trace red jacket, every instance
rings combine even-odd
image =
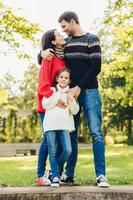
[[[57,74],[61,69],[65,68],[65,65],[64,60],[56,56],[54,56],[52,60],[53,61],[50,61],[43,59],[41,65],[41,67],[39,73],[38,87],[37,98],[38,105],[37,106],[37,112],[43,112],[45,111],[43,107],[42,106],[42,99],[44,96],[48,98],[50,96],[54,93],[53,92],[51,89],[51,85],[52,87],[55,81],[55,78]]]

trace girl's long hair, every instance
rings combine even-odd
[[[52,42],[54,39],[55,41],[55,30],[57,29],[51,29],[53,30],[49,30],[44,33],[42,37],[41,46],[42,44],[42,49],[45,50],[49,48],[50,48],[54,49],[55,47],[54,43],[53,45]]]

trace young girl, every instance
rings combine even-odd
[[[50,61],[43,59],[42,58],[41,64],[41,68],[40,68],[38,84],[37,101],[38,101],[37,112],[39,113],[41,125],[43,124],[43,121],[45,113],[45,106],[43,109],[42,104],[42,100],[44,96],[47,97],[51,96],[53,93],[53,89],[52,91],[51,87],[55,81],[55,78],[57,74],[61,69],[65,68],[65,64],[63,58],[63,46],[65,43],[65,41],[58,31],[55,29],[47,31],[43,35],[41,45],[43,50],[49,49],[54,50],[54,56],[52,60]],[[43,140],[40,146],[38,158],[38,163],[37,176],[36,183],[40,185],[46,185],[50,184],[50,182],[45,176],[45,169],[48,152],[48,150],[47,141],[45,136],[44,134]],[[60,104],[62,103],[64,102],[60,102]]]
[[[67,69],[62,69],[57,76],[56,80],[58,84],[57,83],[56,88],[51,88],[51,91],[55,92],[48,98],[44,97],[42,101],[42,105],[46,110],[44,119],[43,124],[44,132],[47,140],[48,146],[49,159],[52,172],[53,179],[51,185],[52,186],[59,186],[60,182],[60,176],[63,170],[63,166],[69,157],[71,153],[71,145],[69,132],[75,131],[73,115],[77,114],[79,110],[79,106],[75,99],[73,94],[69,92],[70,75],[70,71],[66,68]],[[57,106],[59,100],[63,100],[66,106],[66,108],[61,108]],[[58,142],[61,146],[62,151],[60,155],[57,159],[57,148],[58,150],[57,140],[58,140]]]

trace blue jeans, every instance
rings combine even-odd
[[[78,130],[80,115],[80,110],[77,115],[74,116],[75,127],[75,131],[71,132],[70,134],[70,138],[71,142],[72,152],[68,160],[66,165],[66,169],[64,170],[66,170],[65,174],[66,174],[73,178],[74,177],[74,173],[77,161],[78,149]]]
[[[48,146],[46,136],[47,135],[43,134],[43,139],[40,145],[39,149],[38,160],[37,173],[37,177],[41,177],[45,175],[46,167],[46,163],[48,155]],[[45,114],[44,112],[40,112],[39,114],[40,124],[42,128],[42,133],[43,131],[43,121]],[[59,144],[58,152],[58,156],[60,155],[62,150],[61,149],[61,145]],[[62,173],[61,171],[60,173]],[[63,172],[63,169],[62,170]]]
[[[46,137],[43,133],[43,139],[41,143],[39,148],[38,161],[37,176],[37,177],[41,177],[44,176],[46,168],[46,162],[48,154],[48,147]],[[40,112],[39,114],[41,127],[42,127],[42,133],[43,131],[43,121],[45,113],[44,112]]]
[[[60,130],[56,131],[48,131],[43,135],[46,135],[48,145],[49,159],[52,172],[53,179],[55,177],[60,177],[64,164],[68,159],[71,153],[71,145],[69,132],[68,132],[65,130]],[[61,148],[62,150],[60,155],[58,155],[58,149],[57,140],[58,138],[58,142],[61,146]]]
[[[104,138],[101,129],[102,122],[101,105],[101,101],[98,89],[87,89],[82,91],[79,97],[79,102],[80,108],[83,108],[87,121],[88,126],[90,130],[90,133],[92,138],[93,144],[94,162],[95,166],[95,170],[96,176],[98,176],[102,174],[104,175],[106,174],[105,167],[105,149]],[[70,138],[71,136],[72,153],[69,158],[67,163],[66,170],[66,174],[70,176],[70,177],[74,177],[74,172],[77,160],[77,129],[79,125],[80,111],[75,117],[76,131],[72,133],[71,132]]]

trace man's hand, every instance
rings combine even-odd
[[[72,101],[75,100],[74,95],[71,91],[68,93],[68,101]]]
[[[54,50],[50,48],[49,49],[43,50],[41,52],[41,57],[47,60],[51,61],[54,55]]]
[[[76,86],[70,89],[70,91],[74,94],[75,98],[79,98],[77,97],[79,96],[81,91],[80,87]]]
[[[64,101],[60,99],[59,99],[56,105],[57,106],[64,109],[67,107],[67,103]]]

